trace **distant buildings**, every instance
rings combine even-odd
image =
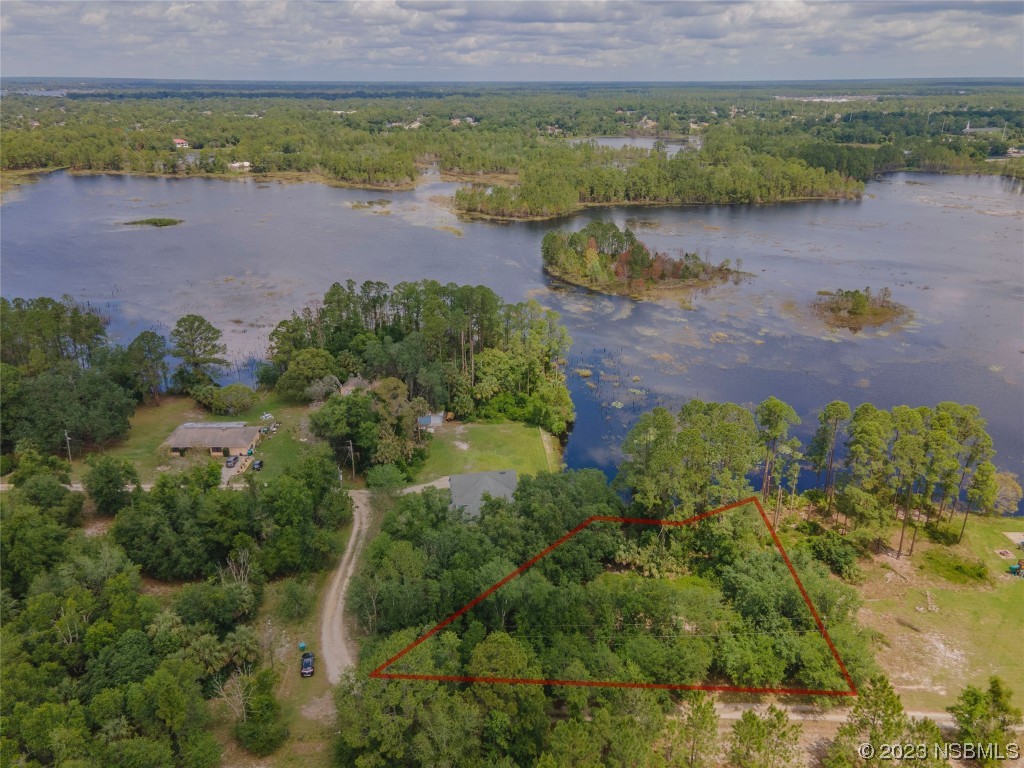
[[[227,164],[230,170],[241,171],[250,171],[252,164],[248,161],[240,161]]]
[[[417,419],[417,424],[419,428],[424,429],[433,430],[434,428],[442,426],[444,422],[444,414],[442,411],[437,413],[430,413]]]
[[[175,149],[185,149],[189,148],[189,144],[186,140],[179,138],[174,138],[173,142]]]

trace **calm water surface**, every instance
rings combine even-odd
[[[569,144],[584,142],[591,143],[597,146],[619,149],[628,146],[650,150],[654,148],[656,142],[660,142],[664,146],[664,150],[667,157],[672,157],[680,151],[699,148],[701,137],[695,136],[691,139],[657,139],[653,137],[599,137],[567,140]]]
[[[265,354],[267,334],[277,321],[321,296],[333,281],[376,279],[391,283],[425,278],[490,286],[510,302],[532,297],[560,312],[575,342],[568,369],[579,420],[565,450],[568,466],[613,469],[623,435],[639,414],[659,404],[675,408],[690,397],[755,404],[772,394],[792,404],[804,420],[797,434],[809,439],[819,409],[836,397],[857,404],[931,406],[945,399],[978,405],[989,420],[1001,468],[1024,473],[1024,195],[1001,178],[897,174],[867,185],[864,200],[767,206],[597,209],[559,222],[503,224],[460,221],[438,202],[456,188],[435,178],[406,193],[336,189],[320,185],[92,176],[75,178],[59,172],[20,190],[0,207],[0,287],[5,297],[71,294],[112,314],[111,335],[123,343],[144,327],[167,331],[183,313],[197,312],[219,325],[236,359]],[[641,238],[658,250],[706,251],[712,260],[739,259],[750,278],[692,298],[692,310],[681,309],[678,300],[639,302],[562,287],[542,275],[539,242],[550,228],[579,228],[593,218],[632,226]],[[891,287],[895,299],[911,307],[914,319],[903,327],[857,334],[824,328],[807,309],[819,289]],[[156,216],[184,219],[184,224],[161,229],[123,226],[125,221]],[[352,203],[388,197],[387,209],[352,209]],[[594,372],[588,380],[571,373],[584,366]]]

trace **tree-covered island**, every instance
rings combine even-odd
[[[720,284],[741,273],[726,260],[717,265],[712,264],[704,254],[684,252],[676,259],[664,253],[653,252],[628,228],[621,230],[613,223],[595,221],[576,232],[553,231],[544,236],[541,247],[545,272],[563,281],[606,293],[637,297],[670,289],[689,289]]]
[[[910,311],[906,306],[892,300],[890,289],[886,287],[874,294],[869,286],[862,291],[858,289],[851,290],[819,291],[819,295],[812,305],[815,314],[829,325],[835,327],[844,327],[854,332],[893,323],[909,317]]]

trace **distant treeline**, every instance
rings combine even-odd
[[[412,87],[308,86],[294,89],[278,84],[143,84],[51,97],[6,93],[0,124],[0,163],[4,170],[66,167],[75,170],[173,174],[225,174],[230,162],[250,161],[253,173],[303,172],[344,183],[381,187],[412,184],[425,163],[465,174],[510,173],[522,176],[515,189],[466,190],[457,201],[463,211],[510,217],[555,215],[597,202],[730,203],[857,195],[860,182],[877,173],[904,168],[961,172],[1009,172],[982,162],[1005,151],[1024,137],[1024,102],[1019,89],[990,84],[945,92],[945,85],[909,88],[897,97],[865,84],[855,101],[825,102],[810,100],[827,87],[785,84],[760,88],[714,88],[539,86]],[[635,135],[676,136],[702,134],[705,149],[669,160],[664,154],[566,145],[566,137]],[[175,150],[174,138],[186,139],[189,150]],[[855,84],[843,84],[842,93],[857,93]]]

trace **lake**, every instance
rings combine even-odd
[[[560,312],[574,342],[568,368],[578,419],[564,452],[567,465],[612,471],[619,458],[617,447],[639,414],[659,404],[675,408],[691,397],[754,405],[772,394],[793,405],[804,421],[796,433],[806,441],[816,428],[816,412],[834,398],[857,404],[931,406],[945,399],[977,405],[988,420],[1000,467],[1024,475],[1024,200],[1020,186],[998,178],[897,174],[867,184],[863,200],[762,206],[601,208],[558,221],[505,224],[459,220],[442,202],[457,187],[431,175],[415,191],[389,193],[304,184],[114,176],[82,176],[54,173],[16,191],[0,207],[0,261],[4,297],[72,294],[111,315],[111,336],[124,344],[145,327],[166,332],[183,313],[199,312],[221,328],[235,360],[263,356],[270,328],[291,311],[319,298],[333,281],[374,279],[391,283],[425,278],[490,286],[510,302],[533,298]],[[552,227],[577,229],[595,218],[630,226],[653,249],[706,252],[712,261],[740,260],[748,278],[692,297],[688,310],[675,299],[643,303],[554,284],[541,270],[540,240]],[[808,309],[818,290],[890,287],[894,299],[910,307],[914,318],[902,328],[856,333],[825,328]],[[185,223],[167,228],[125,227],[124,221],[169,216]],[[389,198],[387,207],[353,208],[353,203]],[[594,374],[584,379],[572,371],[586,368]]]
[[[656,143],[660,142],[663,147],[667,157],[672,157],[681,151],[699,149],[703,138],[697,135],[680,139],[663,139],[651,137],[600,137],[576,139],[570,139],[567,143],[574,144],[584,142],[593,144],[597,146],[618,149],[628,146],[648,150],[654,149]]]

